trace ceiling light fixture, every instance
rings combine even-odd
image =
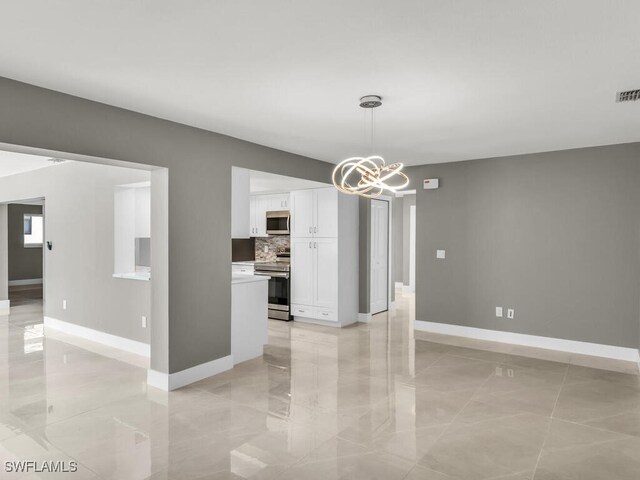
[[[385,190],[390,192],[395,193],[408,186],[409,178],[402,172],[403,164],[399,162],[387,165],[382,157],[378,155],[372,155],[367,157],[351,157],[342,161],[335,167],[332,177],[334,186],[340,191],[347,194],[358,195],[368,198],[375,198],[380,196]],[[371,145],[373,149],[374,131],[374,109],[382,105],[382,97],[375,95],[370,95],[360,98],[360,107],[371,110]]]

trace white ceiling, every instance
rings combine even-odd
[[[249,170],[250,178],[250,192],[255,194],[278,193],[290,192],[295,190],[299,190],[324,187],[328,185],[322,183],[303,179],[251,170]]]
[[[49,161],[49,157],[45,157],[25,154],[2,151],[0,151],[0,177],[3,177],[16,174],[38,169],[54,166],[55,164]]]
[[[378,93],[386,99],[377,116],[377,152],[391,160],[417,164],[506,155],[640,140],[640,103],[615,104],[617,90],[640,88],[640,2],[636,0],[349,0],[252,0],[194,0],[187,2],[163,0],[117,0],[90,2],[83,0],[33,0],[4,3],[0,22],[0,75],[333,162],[355,154],[370,153],[363,140],[363,115],[356,102],[362,94]]]

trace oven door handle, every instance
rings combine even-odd
[[[286,278],[288,279],[290,275],[289,273],[279,272],[264,272],[256,271],[255,270],[254,275],[259,276],[266,276],[282,278]]]
[[[287,232],[290,232],[290,223],[291,215],[289,215],[291,214],[287,215]]]

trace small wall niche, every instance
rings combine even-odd
[[[151,270],[150,254],[151,242],[151,228],[150,224],[151,214],[150,181],[116,186],[114,192],[114,277],[136,280],[150,280]]]

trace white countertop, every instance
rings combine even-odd
[[[232,277],[232,284],[250,283],[253,282],[267,281],[271,278],[269,276],[257,275],[235,274]]]

